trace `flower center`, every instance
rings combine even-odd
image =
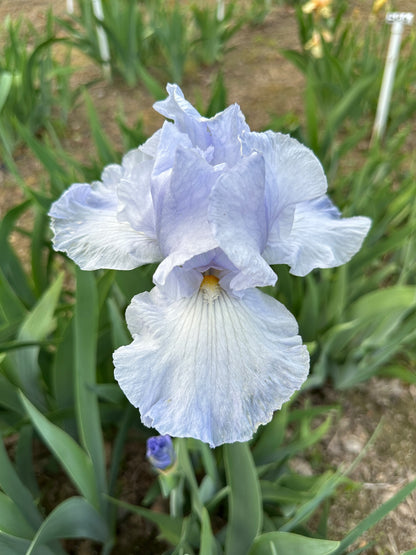
[[[221,289],[219,285],[219,278],[213,275],[205,275],[200,285],[200,289],[202,292],[204,300],[208,301],[210,303],[219,297]]]

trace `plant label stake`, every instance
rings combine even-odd
[[[109,66],[110,57],[109,46],[107,37],[103,27],[99,24],[97,27],[97,32],[99,49],[101,58],[103,62],[103,72],[107,80],[110,76],[110,64]],[[92,0],[93,12],[96,18],[100,21],[104,21],[104,15],[101,0]]]
[[[386,22],[392,25],[391,34],[380,93],[378,103],[376,116],[373,128],[371,141],[372,143],[383,135],[385,129],[394,80],[397,65],[399,56],[400,47],[404,25],[411,25],[414,17],[412,13],[400,12],[391,12],[386,14]]]
[[[74,12],[74,4],[73,0],[67,0],[67,11],[69,14],[73,14]]]
[[[224,0],[217,0],[217,20],[219,21],[223,21],[225,16],[225,5]]]

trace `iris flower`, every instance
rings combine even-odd
[[[298,333],[297,321],[283,305],[257,288],[276,283],[277,276],[269,264],[288,264],[293,275],[304,276],[315,268],[328,268],[346,263],[359,249],[371,223],[366,217],[343,218],[326,195],[327,183],[321,164],[312,152],[290,136],[269,131],[262,133],[251,132],[237,104],[207,120],[184,97],[178,85],[167,85],[168,97],[153,107],[169,120],[145,143],[125,156],[121,165],[111,165],[104,169],[101,181],[91,184],[73,184],[51,207],[54,249],[66,252],[84,271],[105,268],[128,270],[150,262],[160,262],[153,277],[155,288],[135,296],[127,309],[126,320],[134,341],[114,352],[115,376],[129,401],[140,410],[143,423],[165,435],[196,438],[215,446],[225,443],[249,440],[259,425],[269,422],[275,410],[280,408],[304,382],[309,370],[309,355]]]
[[[321,32],[314,30],[311,39],[306,42],[304,46],[305,50],[309,50],[314,58],[323,58],[323,50],[322,41],[327,43],[333,41],[333,37],[330,31],[324,30]]]
[[[302,6],[302,11],[307,14],[313,13],[317,13],[317,15],[326,19],[330,18],[332,16],[332,12],[331,8],[332,0],[311,0]]]

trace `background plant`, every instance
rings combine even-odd
[[[244,21],[242,17],[236,15],[236,3],[228,2],[223,21],[218,19],[215,2],[201,5],[193,4],[188,8],[178,1],[168,3],[160,0],[143,0],[139,2],[135,0],[117,0],[103,3],[104,19],[101,23],[94,15],[91,3],[85,0],[78,0],[78,9],[76,14],[59,20],[60,25],[66,32],[71,43],[98,62],[102,63],[97,34],[97,24],[104,28],[108,39],[110,51],[110,63],[113,74],[120,76],[131,86],[139,82],[144,83],[157,98],[164,95],[157,84],[170,80],[181,84],[186,70],[201,62],[210,65],[221,59],[229,40]]]
[[[332,19],[333,41],[323,45],[323,57],[317,58],[304,48],[302,52],[284,51],[285,55],[306,75],[305,100],[305,124],[293,130],[295,135],[314,150],[326,168],[333,198],[346,215],[365,214],[372,218],[372,228],[363,250],[344,268],[318,272],[302,280],[283,278],[278,285],[281,295],[298,316],[303,337],[313,342],[314,377],[310,383],[321,383],[330,376],[337,387],[349,387],[381,371],[386,372],[386,363],[391,362],[394,373],[398,368],[392,363],[399,353],[410,350],[414,339],[415,313],[414,265],[410,258],[415,251],[414,165],[402,147],[411,129],[402,123],[409,120],[415,112],[416,105],[411,99],[405,100],[402,92],[414,78],[414,57],[411,53],[414,35],[407,35],[395,85],[389,123],[384,144],[369,145],[384,64],[384,54],[390,28],[374,20],[357,34],[357,25],[342,22],[346,7],[340,4]],[[302,45],[309,35],[313,19],[299,7],[296,12]],[[401,375],[414,382],[413,373],[403,371]],[[346,211],[343,205],[345,196],[349,196]],[[279,275],[287,273],[287,269],[279,267]]]
[[[11,152],[16,145],[17,135],[14,124],[15,120],[24,125],[33,133],[37,132],[52,120],[64,123],[78,93],[70,87],[70,76],[74,70],[68,65],[69,57],[63,54],[63,59],[59,63],[53,53],[53,47],[57,42],[53,14],[49,11],[43,32],[38,32],[29,22],[22,19],[15,21],[6,18],[0,31],[1,46],[0,59],[0,140],[4,148]]]

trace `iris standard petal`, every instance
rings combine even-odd
[[[194,272],[187,273],[181,284],[172,283],[180,273],[179,268],[185,266],[187,262],[199,255],[208,255],[208,263],[212,257],[211,253],[218,245],[207,219],[209,195],[218,176],[218,172],[216,168],[210,165],[193,149],[178,149],[175,163],[170,178],[170,182],[164,195],[163,200],[159,198],[159,209],[160,215],[158,233],[158,239],[161,250],[165,258],[158,267],[154,276],[154,282],[159,285],[181,290],[183,295],[188,296],[200,282],[201,278],[196,282]]]
[[[212,138],[212,142],[214,149],[214,154],[212,164],[226,163],[230,167],[236,164],[241,157],[241,133],[250,131],[240,107],[235,103],[206,122]]]
[[[243,153],[247,154],[255,150],[263,155],[265,162],[265,199],[268,212],[269,228],[269,239],[271,243],[277,242],[280,238],[292,225],[294,208],[296,203],[317,198],[325,194],[327,187],[327,181],[321,163],[312,151],[288,135],[267,131],[262,133],[250,132],[242,135]]]
[[[158,229],[158,237],[162,252],[165,256],[175,251],[187,253],[191,256],[207,251],[217,246],[207,219],[209,197],[214,184],[219,175],[217,169],[209,164],[193,149],[178,149],[170,178],[170,182],[163,199],[163,204],[160,209],[160,223]]]
[[[239,272],[230,282],[230,287],[237,291],[257,286],[273,285],[276,281],[276,275],[262,257],[260,253],[264,250],[267,236],[267,227],[266,210],[264,200],[264,161],[261,155],[257,153],[252,153],[228,171],[223,173],[213,186],[209,202],[208,219],[212,226],[213,234],[221,248],[233,264],[238,268]]]
[[[371,219],[364,217],[341,218],[340,213],[326,195],[318,199],[297,204],[295,209],[293,225],[291,232],[272,247],[268,246],[263,255],[270,264],[290,264],[290,271],[295,275],[304,276],[315,268],[329,268],[338,266],[348,262],[361,247],[371,225]]]
[[[161,101],[154,103],[153,108],[165,117],[174,121],[176,126],[180,132],[188,135],[194,145],[204,150],[211,144],[211,138],[206,124],[207,118],[201,116],[197,110],[185,99],[182,91],[178,85],[174,84],[168,84],[166,88],[168,93],[168,97]]]
[[[158,246],[154,238],[142,232],[138,232],[127,221],[119,221],[117,216],[118,208],[118,200],[116,192],[116,185],[120,176],[119,167],[114,165],[107,168],[103,173],[103,182],[96,182],[91,186],[87,184],[73,184],[52,206],[49,213],[52,219],[51,226],[54,233],[53,245],[56,250],[66,252],[83,270],[93,270],[103,268],[120,269],[125,270],[132,269],[146,263],[158,261],[161,257]]]
[[[142,421],[147,426],[156,428],[160,433],[180,437],[193,437],[208,443],[212,446],[250,439],[260,424],[269,422],[274,411],[282,406],[302,384],[307,377],[309,366],[309,355],[298,334],[298,327],[294,318],[285,307],[274,299],[255,289],[248,289],[241,300],[230,296],[218,285],[218,280],[213,276],[206,276],[197,292],[191,298],[168,299],[157,286],[149,293],[142,293],[134,298],[126,313],[128,325],[134,339],[130,345],[119,348],[114,354],[115,376],[130,402],[140,409]]]

